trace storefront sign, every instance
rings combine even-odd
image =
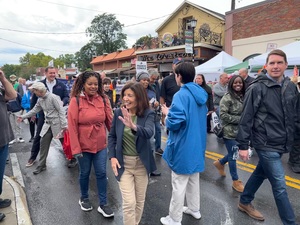
[[[126,67],[130,67],[131,65],[131,63],[129,62],[124,62],[126,63],[122,63],[122,68]]]
[[[166,53],[150,54],[146,55],[138,56],[138,59],[141,61],[157,61],[168,60],[172,60],[176,58],[188,58],[192,57],[192,53],[178,52],[173,52],[171,53]]]
[[[193,31],[187,30],[185,30],[185,52],[187,53],[191,53],[192,55],[193,51],[193,45],[192,47],[193,39]]]
[[[146,71],[147,73],[147,62],[145,61],[136,61],[136,73],[143,72],[141,71]]]

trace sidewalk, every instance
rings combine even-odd
[[[12,203],[10,207],[6,208],[0,209],[0,212],[4,213],[6,216],[0,224],[3,225],[32,225],[32,224],[29,212],[27,205],[26,195],[24,191],[20,185],[11,178],[4,176],[3,183],[3,191],[1,197],[3,199],[11,199]]]

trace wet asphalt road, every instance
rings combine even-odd
[[[78,179],[78,167],[70,169],[66,167],[66,161],[61,151],[59,146],[55,145],[51,147],[47,162],[47,170],[38,175],[33,175],[32,172],[35,168],[37,164],[30,168],[26,168],[25,165],[30,155],[31,143],[28,143],[29,137],[29,129],[23,124],[24,127],[23,132],[26,142],[14,144],[10,149],[10,153],[16,153],[23,177],[25,185],[25,189],[32,221],[34,225],[93,225],[97,224],[106,225],[122,225],[122,218],[121,197],[117,182],[112,173],[109,162],[108,163],[108,202],[114,211],[116,216],[112,219],[103,218],[96,210],[98,204],[95,179],[94,174],[91,175],[90,192],[90,199],[95,209],[90,212],[85,212],[81,211],[78,201],[80,194]],[[272,225],[278,225],[282,224],[279,218],[269,182],[266,180],[257,193],[254,203],[255,207],[261,211],[266,220],[262,222],[255,221],[237,209],[239,194],[230,187],[232,183],[227,167],[226,171],[228,175],[224,178],[220,177],[212,164],[214,160],[223,156],[226,152],[225,145],[217,143],[216,138],[213,134],[209,134],[207,140],[206,165],[206,170],[200,176],[200,183],[201,193],[200,198],[202,219],[196,220],[190,216],[184,214],[182,224],[185,225],[253,225],[257,224]],[[143,217],[140,225],[156,225],[160,224],[159,218],[168,214],[168,208],[171,196],[171,180],[170,171],[163,159],[159,156],[155,156],[156,160],[157,166],[162,174],[160,177],[150,177]],[[288,155],[284,155],[283,161],[286,166],[286,176],[288,187],[288,193],[296,214],[298,223],[300,224],[300,206],[299,202],[300,178],[300,174],[294,174],[286,164]],[[255,153],[247,165],[238,160],[238,173],[242,181],[246,182],[257,161]],[[7,164],[6,175],[13,176],[10,164]],[[165,133],[163,139],[163,148],[165,143]]]

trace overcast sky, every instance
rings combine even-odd
[[[158,36],[155,32],[157,28],[184,0],[153,0],[149,1],[141,0],[131,0],[127,1],[121,0],[43,0],[0,0],[0,66],[7,64],[19,64],[19,58],[23,56],[28,52],[34,54],[41,52],[56,58],[61,54],[73,54],[76,52],[89,41],[85,34],[86,28],[91,25],[92,19],[99,14],[108,13],[115,14],[120,23],[124,24],[123,32],[127,35],[127,44],[130,48],[137,39],[145,35]],[[189,0],[191,2],[217,12],[224,14],[231,9],[231,0]],[[236,8],[238,8],[261,1],[263,0],[236,0]]]

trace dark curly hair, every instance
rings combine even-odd
[[[100,74],[96,72],[92,71],[86,71],[82,73],[81,73],[77,78],[74,83],[72,87],[71,93],[71,97],[76,97],[80,95],[80,94],[83,90],[84,85],[86,82],[88,78],[92,77],[96,77],[98,81],[98,88],[97,92],[100,96],[104,98],[103,87],[102,83],[102,79],[100,78]]]
[[[230,79],[228,85],[228,93],[232,96],[230,97],[237,98],[237,96],[235,90],[233,88],[233,84],[235,80],[235,79],[240,78],[241,78],[243,86],[240,93],[241,93],[243,97],[245,94],[246,89],[245,84],[245,82],[243,78],[239,75],[233,75]]]
[[[121,99],[123,100],[124,93],[127,89],[131,89],[134,92],[137,104],[136,115],[140,117],[141,117],[144,115],[144,111],[150,107],[149,105],[149,101],[147,95],[146,90],[141,83],[137,82],[127,82],[122,89],[121,94]]]

